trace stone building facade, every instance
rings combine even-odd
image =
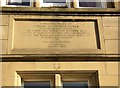
[[[21,86],[38,85],[38,84],[42,85],[60,86],[81,85],[85,86],[86,85],[90,87],[101,88],[104,86],[114,88],[118,88],[120,84],[118,79],[120,78],[119,68],[119,60],[120,56],[119,45],[120,35],[119,37],[120,17],[119,0],[111,3],[113,4],[108,3],[105,8],[77,8],[77,6],[74,2],[71,6],[73,8],[59,7],[40,7],[40,4],[35,2],[31,5],[34,7],[16,7],[8,5],[9,6],[1,6],[0,8],[2,13],[0,14],[1,19],[0,30],[0,45],[1,43],[0,51],[1,63],[0,61],[1,68],[0,66],[1,71],[0,86]],[[40,82],[37,84],[33,83]]]

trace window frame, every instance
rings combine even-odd
[[[21,83],[23,87],[24,85],[24,81],[37,81],[35,82],[41,81],[42,83],[43,79],[45,81],[47,78],[44,79],[44,76],[45,76],[47,75],[52,77],[53,78],[52,81],[49,77],[48,79],[51,80],[52,86],[54,85],[55,86],[61,86],[59,85],[63,86],[62,83],[63,82],[65,81],[78,82],[76,81],[81,82],[88,82],[88,88],[92,88],[92,86],[96,86],[93,88],[99,88],[98,72],[97,70],[84,71],[78,70],[80,71],[17,71],[17,73],[20,77],[20,81],[22,78],[22,82]],[[57,84],[56,82],[60,83],[62,84]],[[42,76],[43,78],[41,79]]]

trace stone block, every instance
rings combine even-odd
[[[119,23],[120,25],[120,20],[119,22],[120,17],[116,16],[114,17],[102,17],[103,26],[106,27],[116,27],[120,26]]]
[[[72,70],[70,69],[75,70],[98,70],[98,73],[101,75],[105,75],[106,74],[105,63],[103,62],[70,62],[68,63],[63,62],[59,63],[59,69],[62,70]]]
[[[0,39],[8,39],[8,26],[0,26]]]
[[[107,75],[120,75],[119,71],[118,67],[119,69],[118,65],[119,67],[119,63],[117,62],[106,62],[106,65]]]
[[[56,70],[57,66],[59,66],[59,64],[54,62],[46,62],[40,63],[42,62],[36,62],[36,70]]]
[[[14,87],[12,86],[17,86],[18,83],[17,78],[19,78],[14,76],[12,77],[7,77],[2,79],[2,85],[5,86],[9,86]]]
[[[0,25],[4,25],[4,26],[9,24],[9,15],[0,15],[0,19],[1,21]]]
[[[107,39],[120,39],[120,32],[118,28],[119,27],[104,27],[104,38]]]
[[[99,83],[100,83],[101,88],[104,88],[106,86],[108,88],[110,87],[110,88],[114,88],[114,86],[118,86],[118,76],[101,76],[101,75],[99,76]],[[112,87],[113,86],[113,87]]]
[[[7,53],[8,43],[7,45],[8,40],[0,40],[0,54],[7,54]]]
[[[120,55],[120,45],[119,47],[120,43],[120,40],[105,40],[106,53],[109,54],[118,54],[119,53]]]
[[[5,63],[4,61],[2,68],[3,71],[2,72],[4,77],[15,76],[16,71],[22,71],[27,70],[25,71],[30,70],[35,70],[36,67],[35,62],[19,62],[15,63],[17,62],[13,62]]]

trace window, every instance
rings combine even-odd
[[[55,7],[53,6],[58,7],[67,7],[72,8],[70,7],[81,8],[106,8],[107,6],[106,2],[108,1],[105,0],[41,0],[40,6],[43,7]]]
[[[25,81],[24,84],[24,88],[31,88],[29,87],[37,88],[41,88],[39,87],[43,88],[41,87],[46,88],[50,88],[50,82],[48,81],[40,81],[42,82],[38,81]]]
[[[82,88],[88,88],[88,82],[82,82],[76,81],[78,82],[63,82],[63,88],[70,88],[68,87],[73,88],[79,87]]]
[[[20,76],[22,80],[22,86],[23,84],[24,88],[28,88],[34,86],[34,88],[55,88],[57,85],[57,87],[60,86],[62,88],[90,88],[94,86],[94,88],[99,88],[98,76],[98,72],[96,71],[25,71],[21,72],[23,71],[19,71],[17,72],[19,76]]]
[[[40,5],[42,7],[68,7],[67,2],[66,0],[41,0]]]
[[[77,4],[76,2],[76,7],[79,8],[84,8],[82,7],[87,8],[89,8],[87,7],[92,8],[106,8],[106,0],[76,0]]]
[[[1,3],[2,6],[32,6],[32,4],[33,0],[2,0]]]

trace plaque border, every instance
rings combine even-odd
[[[103,31],[102,22],[102,18],[100,17],[86,16],[82,17],[84,16],[73,16],[75,17],[71,16],[31,16],[15,15],[11,15],[10,18],[9,30],[8,43],[8,54],[37,54],[44,55],[44,54],[47,55],[53,54],[57,55],[55,54],[61,55],[65,55],[63,54],[67,55],[65,54],[72,55],[87,54],[98,54],[102,55],[100,54],[105,54],[105,45],[103,33],[104,33]],[[77,19],[78,20],[87,20],[85,21],[90,20],[94,20],[94,21],[96,20],[98,24],[98,29],[100,44],[101,49],[100,50],[98,49],[86,49],[82,51],[77,52],[65,53],[43,53],[29,52],[29,53],[26,51],[23,53],[22,51],[22,53],[18,50],[14,51],[16,53],[13,53],[14,48],[13,45],[14,47],[14,28],[15,20],[38,20],[36,19],[41,20],[46,20],[44,19],[53,20],[64,20],[62,21],[70,19],[73,20]]]

